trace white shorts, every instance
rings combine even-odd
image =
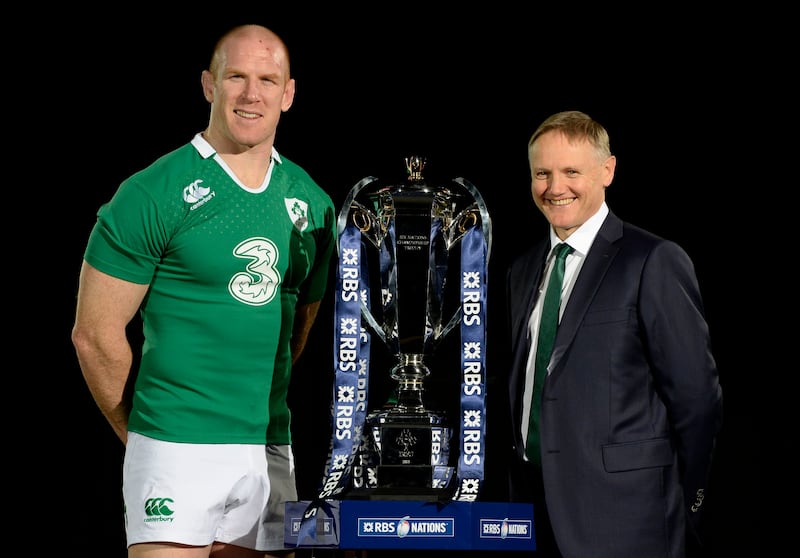
[[[284,550],[284,502],[297,500],[294,459],[291,447],[286,445],[196,444],[165,442],[129,432],[123,464],[123,492],[127,545],[152,542],[172,542],[203,547],[216,541],[262,551]]]

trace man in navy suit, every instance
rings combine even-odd
[[[680,558],[699,547],[699,526],[709,498],[707,486],[716,439],[722,422],[722,394],[693,262],[680,246],[619,219],[607,206],[604,192],[614,178],[616,159],[612,154],[607,130],[584,113],[569,110],[547,118],[532,135],[528,149],[534,202],[549,222],[549,235],[510,265],[506,288],[512,354],[509,384],[513,444],[509,487],[511,500],[533,502],[538,556],[573,558]],[[567,257],[557,333],[542,389],[540,419],[540,466],[525,456],[536,344],[543,295],[539,296],[552,263],[552,248],[563,241],[574,249]]]

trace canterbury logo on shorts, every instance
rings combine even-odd
[[[150,498],[145,501],[145,513],[148,517],[144,521],[171,521],[171,518],[167,518],[175,512],[168,505],[174,503],[173,499],[169,498]]]

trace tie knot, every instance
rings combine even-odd
[[[572,252],[573,248],[565,242],[562,242],[555,246],[554,250],[556,258],[560,260],[564,260],[568,254]]]

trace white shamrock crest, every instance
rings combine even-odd
[[[285,204],[288,214],[292,222],[298,231],[302,232],[308,227],[308,219],[307,215],[308,209],[308,205],[305,201],[295,198],[284,198]]]

